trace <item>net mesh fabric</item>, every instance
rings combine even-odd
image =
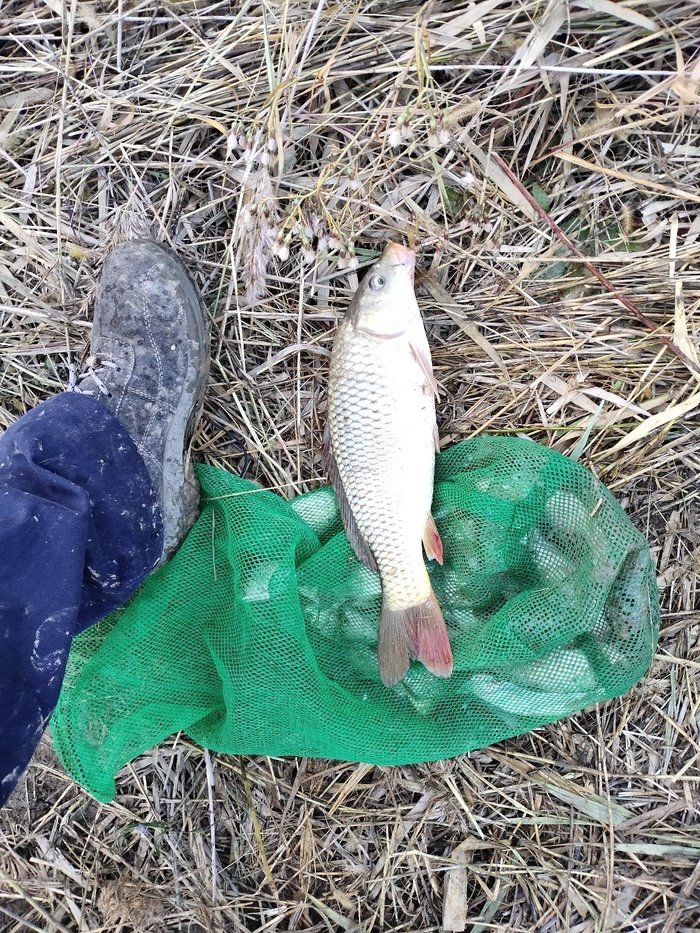
[[[68,772],[100,800],[112,799],[115,774],[130,760],[180,729],[201,745],[222,753],[314,756],[391,765],[445,758],[519,734],[626,691],[644,674],[650,664],[658,633],[659,608],[654,569],[648,547],[612,495],[584,467],[538,444],[517,438],[479,437],[458,444],[437,458],[434,512],[445,548],[445,565],[428,565],[445,616],[454,653],[454,674],[447,680],[437,679],[414,661],[404,682],[388,690],[380,682],[377,664],[377,631],[381,597],[379,578],[356,560],[343,531],[333,490],[326,486],[290,501],[211,465],[197,467],[204,500],[201,516],[174,558],[146,582],[127,606],[76,638],[52,727],[56,748]]]

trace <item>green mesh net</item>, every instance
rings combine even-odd
[[[464,441],[437,457],[434,510],[445,549],[445,566],[430,565],[432,580],[447,622],[454,653],[454,675],[448,680],[437,679],[415,662],[402,684],[388,690],[380,682],[377,663],[377,631],[381,597],[378,577],[357,561],[343,532],[333,491],[324,487],[290,501],[215,467],[199,466],[204,508],[198,521],[173,560],[148,580],[128,605],[76,639],[52,727],[56,748],[68,772],[100,800],[112,799],[115,774],[130,760],[180,729],[201,745],[223,753],[315,756],[383,764],[412,763],[449,757],[538,727],[628,690],[648,669],[657,638],[659,611],[654,569],[648,547],[608,490],[580,465],[533,442],[514,438],[482,437]]]

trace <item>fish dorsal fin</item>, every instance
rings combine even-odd
[[[368,544],[360,532],[350,506],[343,486],[338,467],[331,444],[329,424],[327,423],[324,431],[323,444],[323,455],[329,479],[335,491],[344,527],[349,541],[358,559],[371,570],[377,572],[378,568],[375,558]]]

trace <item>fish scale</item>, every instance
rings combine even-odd
[[[385,684],[395,683],[407,670],[409,649],[436,673],[447,677],[451,669],[451,656],[444,621],[433,593],[423,556],[423,538],[436,542],[441,560],[442,546],[430,514],[433,487],[435,411],[432,373],[428,345],[412,287],[412,254],[403,247],[389,246],[356,294],[347,315],[339,327],[331,358],[327,434],[329,470],[339,498],[347,533],[361,560],[378,568],[382,583],[383,605],[379,642],[380,668]],[[383,283],[377,296],[371,295],[371,283],[379,277]],[[434,635],[439,642],[436,657],[431,640]],[[382,662],[382,643],[390,660]],[[411,257],[410,276],[405,253]]]
[[[429,591],[421,551],[422,526],[420,510],[407,511],[405,500],[407,494],[415,495],[419,485],[410,471],[407,477],[406,462],[422,463],[427,476],[426,491],[432,488],[433,456],[421,456],[422,450],[432,450],[432,430],[428,420],[422,425],[414,418],[419,392],[412,392],[410,377],[406,372],[408,348],[400,343],[375,348],[370,339],[359,333],[348,340],[349,350],[342,366],[332,373],[336,389],[330,409],[331,439],[350,506],[360,529],[373,552],[381,572],[387,575],[385,586],[397,605],[410,605],[426,597]],[[397,436],[396,425],[414,420],[414,431],[402,438]],[[419,368],[408,359],[415,384],[420,378]],[[430,495],[423,494],[423,513],[429,509]],[[404,377],[388,378],[398,367]]]

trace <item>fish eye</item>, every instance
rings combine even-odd
[[[385,278],[381,275],[377,274],[372,276],[369,281],[369,286],[371,290],[377,291],[383,288],[385,284]]]

